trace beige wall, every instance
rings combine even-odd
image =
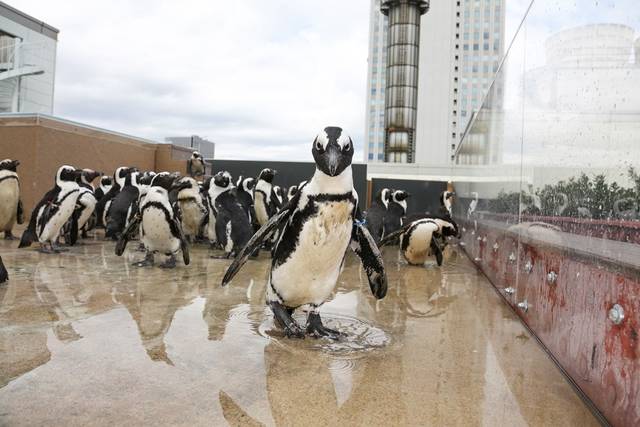
[[[20,160],[21,164],[18,169],[21,185],[22,199],[28,215],[33,207],[45,192],[52,188],[56,171],[61,165],[66,164],[79,168],[90,168],[109,175],[119,166],[136,166],[142,170],[177,171],[186,174],[186,161],[192,153],[189,149],[168,144],[158,144],[75,124],[37,116],[26,117],[0,117],[0,160],[7,158]]]

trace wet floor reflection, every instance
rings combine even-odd
[[[0,424],[122,424],[127,423],[188,424],[275,425],[485,424],[489,425],[596,424],[591,415],[547,357],[468,260],[453,247],[448,248],[444,265],[407,266],[392,247],[384,252],[390,282],[388,297],[378,302],[371,295],[359,263],[350,255],[332,301],[323,308],[327,324],[350,334],[339,342],[319,340],[290,341],[283,337],[263,303],[269,260],[250,261],[229,288],[218,287],[227,261],[209,259],[206,248],[193,248],[191,265],[171,271],[130,267],[142,255],[132,252],[121,258],[115,257],[111,243],[92,241],[65,254],[52,257],[14,249],[2,241],[0,249],[12,279],[0,288]]]

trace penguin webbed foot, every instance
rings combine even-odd
[[[319,338],[324,337],[328,338],[332,340],[336,340],[340,339],[343,335],[342,333],[336,330],[328,328],[323,325],[320,315],[316,312],[310,312],[308,316],[306,331],[309,335],[315,338]]]
[[[294,338],[305,339],[305,332],[300,326],[292,317],[293,310],[286,307],[280,303],[274,301],[269,303],[275,318],[277,324],[282,327],[287,338]]]
[[[153,266],[154,264],[154,256],[153,252],[147,252],[146,256],[145,256],[144,260],[136,262],[132,264],[133,266],[142,267]]]
[[[170,254],[165,262],[159,265],[160,268],[171,269],[175,268],[177,263],[176,262],[176,258],[174,254]]]
[[[11,230],[9,230],[4,232],[4,240],[11,241],[15,240],[15,236],[13,235]]]

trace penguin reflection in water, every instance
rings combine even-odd
[[[153,265],[155,252],[167,255],[167,261],[159,266],[166,268],[175,268],[176,264],[175,254],[181,249],[184,263],[188,265],[190,261],[188,246],[179,221],[176,217],[169,201],[169,193],[176,177],[166,172],[162,172],[154,176],[147,193],[140,206],[139,210],[120,237],[115,250],[116,255],[121,256],[124,252],[127,242],[134,236],[139,224],[140,227],[141,240],[147,252],[145,259],[133,264],[140,267]]]
[[[291,316],[298,307],[308,312],[306,331],[311,336],[338,339],[341,333],[323,326],[318,308],[329,298],[335,287],[349,245],[359,257],[364,267],[372,293],[379,300],[386,295],[387,281],[380,252],[368,231],[362,224],[358,214],[358,197],[353,185],[351,163],[354,150],[352,140],[337,127],[327,127],[314,139],[312,151],[316,166],[315,174],[309,182],[302,186],[285,207],[264,225],[260,229],[240,252],[225,274],[221,285],[227,285],[254,251],[274,229],[281,227],[280,236],[273,251],[267,294],[267,303],[272,310],[276,320],[288,337],[304,338],[306,332]]]

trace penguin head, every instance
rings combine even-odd
[[[395,190],[393,193],[392,198],[396,203],[400,203],[404,201],[410,197],[411,195],[405,191],[401,190]]]
[[[258,180],[263,180],[269,183],[272,183],[274,178],[277,173],[277,171],[273,169],[265,168],[260,173]]]
[[[117,184],[122,188],[125,184],[126,176],[136,171],[138,169],[131,167],[126,167],[122,166],[124,167],[119,167],[115,170],[114,175],[114,182]]]
[[[56,174],[56,184],[59,185],[63,183],[72,182],[76,182],[78,178],[82,172],[81,170],[76,170],[73,166],[64,165],[59,168]]]
[[[101,173],[93,170],[91,169],[82,169],[79,181],[86,184],[91,184],[93,180],[95,180],[99,175],[100,177]]]
[[[334,177],[340,175],[345,169],[351,165],[354,150],[353,143],[350,137],[342,131],[341,127],[326,127],[323,131],[318,134],[313,142],[312,153],[318,170],[329,176]]]
[[[167,172],[161,172],[154,175],[150,183],[150,187],[158,187],[163,188],[168,191],[170,190],[175,180],[175,176]]]
[[[17,166],[21,163],[17,160],[6,159],[1,161],[0,162],[0,170],[7,170],[12,172],[16,172],[17,170]]]
[[[103,175],[100,180],[100,185],[103,186],[108,187],[106,186],[111,186],[113,181],[111,177],[104,175]]]
[[[199,187],[197,181],[194,179],[190,177],[183,177],[175,181],[171,189],[179,192],[183,190],[190,189],[198,189],[199,192]]]
[[[241,185],[244,190],[245,191],[251,194],[255,186],[255,179],[251,177],[248,177],[243,180]]]
[[[139,184],[144,185],[150,185],[152,181],[156,174],[155,172],[151,171],[147,171],[143,173],[142,173],[138,179]]]
[[[445,206],[448,200],[449,200],[455,196],[455,192],[445,191],[441,193],[440,201],[440,205]]]
[[[293,186],[289,187],[287,195],[290,200],[297,192],[298,190],[298,187],[295,185],[291,185]]]
[[[376,197],[376,201],[380,204],[384,206],[386,208],[388,208],[388,205],[391,194],[391,191],[387,188],[383,188],[377,193]]]
[[[220,188],[223,189],[227,189],[232,187],[232,178],[230,173],[226,171],[220,171],[214,175],[213,180],[215,186]]]
[[[198,159],[202,160],[203,157],[202,156],[198,151],[194,151],[192,154],[192,158],[194,159]]]

